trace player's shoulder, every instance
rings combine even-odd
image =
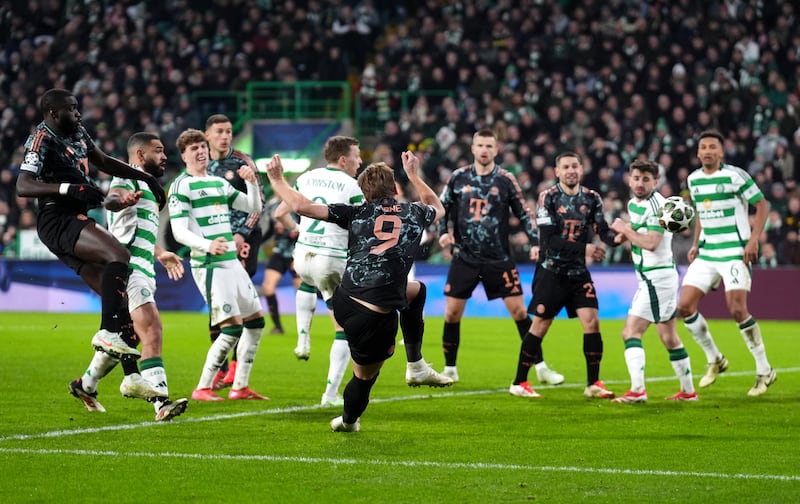
[[[581,185],[580,188],[581,194],[585,197],[589,199],[593,199],[602,200],[600,193],[596,190],[589,188],[585,186]]]
[[[743,180],[748,180],[752,178],[747,171],[740,167],[734,165],[723,163],[720,167],[721,172],[730,174]]]
[[[467,165],[456,168],[451,175],[451,179],[454,179],[469,176],[472,172],[472,165]]]
[[[247,164],[253,166],[255,166],[254,162],[251,156],[238,149],[234,149],[231,154],[231,158],[232,158],[238,161],[242,164]]]
[[[642,202],[642,205],[647,207],[653,215],[657,215],[658,211],[663,205],[666,199],[663,195],[656,191],[654,191],[647,199]]]
[[[539,201],[542,202],[553,199],[554,197],[558,196],[561,192],[557,184],[553,184],[540,192],[539,197]]]
[[[510,171],[506,169],[499,164],[495,173],[497,178],[503,179],[515,184],[517,183],[517,179],[515,175]]]
[[[170,192],[180,191],[181,188],[188,187],[188,181],[191,177],[185,170],[181,170],[169,184]]]
[[[53,133],[46,127],[44,122],[40,122],[34,129],[33,132],[29,135],[25,145],[26,148],[32,151],[38,151],[40,148],[53,139]]]

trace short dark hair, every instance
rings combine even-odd
[[[577,158],[580,164],[583,164],[583,160],[581,155],[575,152],[571,151],[567,151],[561,153],[556,156],[555,161],[555,165],[557,166],[560,160],[561,159],[567,157],[573,157]]]
[[[228,122],[232,122],[226,115],[222,114],[214,114],[209,116],[206,122],[205,126],[206,130],[210,129],[214,124],[224,123]]]
[[[497,136],[493,129],[487,128],[483,128],[479,130],[473,135],[473,140],[478,137],[488,137],[492,138],[497,139]]]
[[[40,104],[40,109],[43,115],[46,115],[49,110],[59,109],[63,107],[67,98],[74,96],[70,91],[58,88],[54,88],[45,92],[42,96]]]
[[[657,163],[651,160],[647,159],[635,159],[631,164],[629,168],[629,172],[632,172],[634,170],[638,170],[642,172],[649,173],[658,179],[659,173],[659,169]]]
[[[356,138],[345,136],[332,136],[326,142],[324,148],[324,158],[327,163],[332,164],[338,162],[339,157],[348,155],[352,146],[358,146],[359,142]]]
[[[160,137],[154,133],[146,132],[137,132],[130,136],[127,143],[127,149],[129,152],[149,143],[156,140],[160,141]]]
[[[705,138],[715,138],[719,141],[721,145],[724,145],[724,137],[718,130],[714,129],[708,129],[710,130],[705,130],[700,133],[698,140],[699,141]]]

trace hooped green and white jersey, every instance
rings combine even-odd
[[[699,239],[699,250],[698,257],[705,260],[721,262],[742,259],[744,255],[744,246],[752,233],[748,216],[748,205],[760,201],[764,196],[755,182],[745,170],[732,165],[722,164],[718,170],[708,175],[702,168],[696,170],[689,175],[688,182],[690,192],[702,230]]]
[[[192,176],[184,170],[175,179],[169,187],[169,213],[174,232],[176,225],[186,225],[188,230],[199,239],[192,243],[182,243],[191,247],[191,267],[230,267],[237,262],[236,248],[230,223],[230,208],[232,207],[246,211],[250,210],[242,203],[246,198],[245,194],[238,191],[224,179],[214,176]],[[228,243],[228,250],[222,255],[209,254],[208,248],[213,240],[223,236]],[[186,221],[177,224],[182,218]]]
[[[136,270],[151,278],[155,278],[154,261],[155,247],[159,223],[159,212],[157,202],[155,197],[146,184],[136,180],[114,177],[111,182],[110,189],[119,188],[136,192],[141,191],[143,194],[136,205],[125,208],[117,212],[107,211],[107,219],[110,231],[120,243],[130,251],[131,257],[129,266],[132,270]]]
[[[300,175],[296,180],[295,187],[299,192],[315,203],[326,204],[357,204],[363,202],[364,197],[356,179],[338,169],[326,167],[310,170]],[[299,225],[299,237],[294,249],[331,257],[347,258],[348,252],[348,231],[333,223],[302,216]]]
[[[637,273],[642,274],[655,270],[675,268],[671,246],[672,234],[666,232],[659,224],[657,215],[660,207],[664,204],[665,198],[659,192],[653,192],[647,199],[641,200],[631,199],[628,203],[628,211],[630,218],[630,223],[633,230],[640,234],[646,234],[653,231],[663,234],[661,241],[654,251],[645,250],[631,243],[631,253],[634,266]]]

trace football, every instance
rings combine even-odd
[[[666,230],[673,233],[679,233],[688,229],[691,225],[695,216],[695,209],[691,206],[680,196],[669,196],[666,200],[658,212],[659,224]]]

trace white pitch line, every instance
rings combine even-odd
[[[10,441],[22,441],[36,439],[51,438],[103,432],[128,430],[142,427],[163,426],[163,422],[148,421],[138,423],[111,425],[98,427],[52,431],[32,434],[18,434],[0,437],[0,443]],[[226,420],[246,417],[272,415],[325,409],[334,412],[338,410],[316,404],[243,412],[218,414],[198,417],[184,417],[170,422],[170,424],[191,423]],[[507,388],[466,391],[440,391],[429,393],[371,399],[370,403],[378,403],[456,397],[462,397],[500,393],[507,393]],[[566,383],[556,386],[536,386],[537,390],[561,388],[584,388],[584,383]],[[740,371],[738,372],[725,372],[720,378],[752,375],[752,371]],[[647,382],[657,382],[675,380],[674,376],[667,377],[653,377],[647,378]],[[789,368],[775,369],[780,373],[800,372],[799,368]],[[613,384],[628,383],[627,380],[609,380],[604,383]]]
[[[622,475],[692,478],[701,478],[739,480],[762,480],[788,482],[800,482],[800,475],[746,474],[738,473],[690,472],[632,469],[590,468],[571,466],[536,466],[512,464],[483,463],[479,462],[470,463],[404,460],[396,461],[378,459],[366,460],[340,458],[292,457],[268,455],[245,455],[201,454],[166,452],[153,453],[149,452],[128,452],[81,450],[6,448],[0,448],[0,453],[43,455],[69,455],[99,457],[97,456],[122,458],[137,457],[154,459],[161,458],[195,459],[204,460],[281,462],[334,465],[375,465],[391,467],[429,467],[453,470],[492,470],[507,471],[580,473]]]

